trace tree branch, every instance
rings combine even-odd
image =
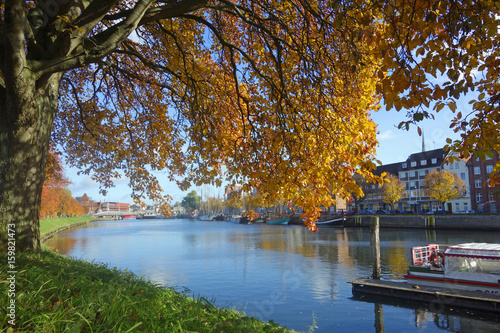
[[[84,66],[90,63],[94,63],[110,53],[134,31],[147,9],[155,0],[144,0],[138,2],[128,17],[124,20],[92,38],[92,40],[84,43],[83,36],[75,39],[72,43],[67,52],[77,52],[77,55],[64,57],[58,59],[38,60],[32,62],[32,67],[37,73],[40,76],[44,74],[64,71],[75,68]],[[105,14],[103,6],[101,6],[96,16],[92,19],[87,14],[90,8],[95,8],[89,6],[86,10],[82,20],[78,19],[74,23],[84,23],[85,29],[91,29],[93,24],[97,24],[98,20],[100,21]],[[106,3],[108,7],[112,4],[114,0],[108,0]],[[84,45],[78,48],[78,51],[75,47]],[[86,34],[84,29],[84,35]]]
[[[21,79],[22,72],[25,70],[26,62],[26,55],[24,49],[24,27],[27,22],[26,17],[27,12],[24,7],[24,1],[18,0],[10,0],[5,5],[3,32],[3,38],[5,42],[2,53],[4,54],[2,72],[5,81],[15,82]]]
[[[173,0],[169,5],[161,6],[149,9],[142,19],[139,25],[143,25],[163,19],[171,18],[180,16],[186,13],[189,13],[201,8],[209,1],[206,0],[182,0],[177,2]]]
[[[106,16],[106,12],[116,3],[116,0],[108,0],[103,2],[95,1],[91,3],[74,23],[78,28],[83,30],[79,38],[74,35],[68,35],[71,44],[67,49],[66,54],[72,53],[72,55],[56,59],[42,60],[34,60],[31,64],[35,72],[40,76],[44,74],[64,71],[94,63],[114,50],[140,25],[164,18],[179,16],[187,11],[191,11],[199,8],[207,0],[185,0],[178,2],[173,1],[168,5],[152,8],[150,7],[156,2],[153,0],[141,0],[137,2],[134,8],[125,10],[122,17],[125,19],[103,31],[88,39],[84,39],[87,34]],[[118,13],[107,17],[120,17]]]

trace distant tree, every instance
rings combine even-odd
[[[232,191],[226,201],[226,207],[233,209],[243,209],[244,205],[242,193],[241,191]]]
[[[266,214],[269,214],[269,208],[274,207],[276,204],[277,199],[276,201],[269,193],[257,190],[257,191],[252,193],[247,199],[247,203],[249,207],[254,208],[265,208],[266,210]]]
[[[400,200],[403,195],[405,189],[400,180],[394,175],[390,174],[387,178],[388,181],[384,183],[382,189],[384,197],[383,201],[390,204],[392,208],[392,211],[394,211],[394,203]]]
[[[224,203],[222,199],[221,198],[209,197],[207,199],[208,204],[208,208],[211,212],[218,211],[222,210],[224,207]]]
[[[62,216],[76,216],[83,215],[84,211],[83,207],[80,205],[76,199],[72,197],[72,193],[69,189],[59,188],[58,190],[59,200],[59,204],[57,208],[57,215]]]
[[[181,206],[183,207],[188,211],[192,211],[199,208],[200,207],[201,197],[196,194],[196,191],[192,190],[187,196],[182,199]]]
[[[430,191],[430,197],[439,201],[440,201],[443,210],[444,212],[444,203],[448,201],[453,200],[457,198],[462,197],[464,192],[466,188],[461,179],[454,173],[446,170],[440,171],[435,170],[425,176],[425,184],[421,187]]]
[[[40,212],[40,218],[62,216],[75,216],[82,215],[84,212],[83,207],[79,204],[77,200],[73,198],[71,192],[67,188],[71,183],[69,179],[64,175],[64,170],[62,162],[58,155],[54,154],[51,151],[47,160],[45,178],[43,185]]]

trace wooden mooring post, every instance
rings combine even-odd
[[[381,272],[380,251],[379,227],[379,216],[372,216],[370,223],[370,241],[372,256],[373,267],[373,271],[372,278],[375,279],[380,279]]]

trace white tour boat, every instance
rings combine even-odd
[[[426,246],[421,246],[413,247],[411,252],[412,262],[406,275],[404,276],[409,284],[427,286],[485,292],[487,293],[500,294],[500,244],[480,243],[465,243],[446,247],[446,249],[441,252],[437,244],[430,244]]]

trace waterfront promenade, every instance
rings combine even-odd
[[[413,228],[430,229],[469,230],[484,231],[493,230],[500,231],[500,215],[455,215],[451,214],[448,215],[378,215],[381,228]],[[347,221],[344,227],[370,227],[370,219],[372,215],[356,215]]]

